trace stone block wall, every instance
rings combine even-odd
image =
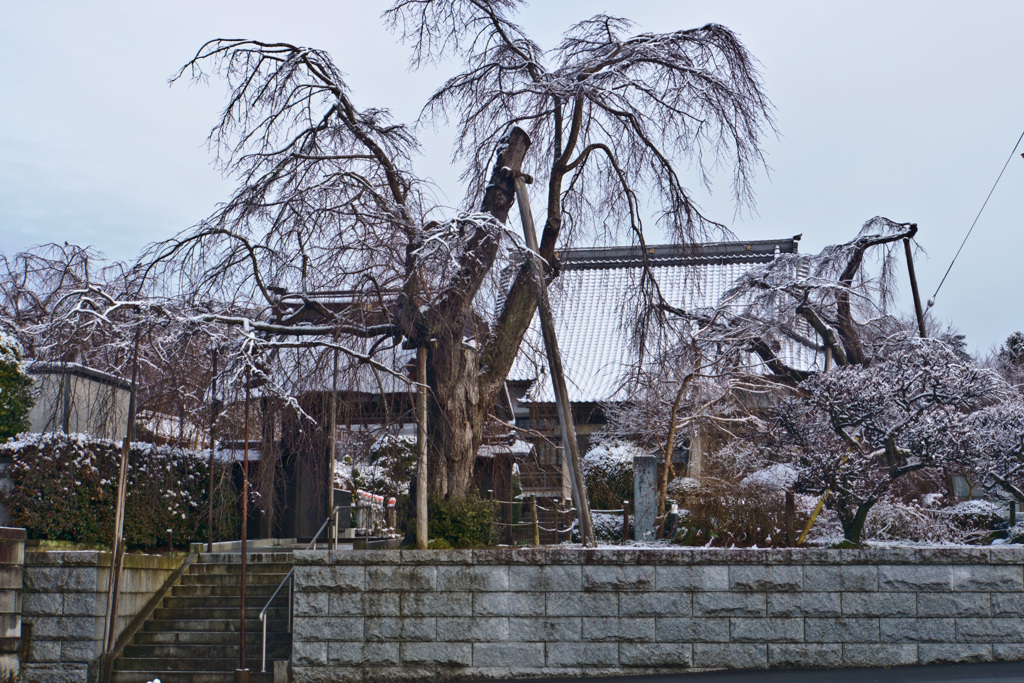
[[[23,610],[25,645],[22,667],[25,683],[49,681],[87,682],[95,679],[102,648],[111,560],[109,551],[41,551],[25,552]],[[125,558],[115,637],[126,627],[184,560],[184,556],[160,556],[127,554]]]
[[[989,548],[829,550],[822,549],[762,550],[664,549],[660,550],[568,550],[550,549],[454,551],[297,551],[292,667],[295,681],[427,679],[453,680],[511,676],[556,677],[679,672],[684,669],[873,666],[1024,659],[1024,547]]]

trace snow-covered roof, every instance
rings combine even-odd
[[[481,445],[478,451],[478,457],[485,458],[492,458],[499,454],[510,454],[516,457],[521,458],[529,456],[533,449],[533,445],[529,442],[517,438],[510,444],[485,444]]]
[[[119,376],[72,362],[50,362],[37,360],[29,363],[27,369],[29,373],[34,375],[53,374],[61,375],[66,374],[89,379],[111,386],[126,390],[131,390],[131,382]]]
[[[571,250],[558,254],[563,271],[549,290],[556,330],[568,387],[570,401],[579,403],[615,400],[622,387],[622,379],[632,357],[629,331],[624,324],[632,305],[641,273],[639,250],[627,246]],[[780,253],[796,253],[798,237],[775,240],[714,243],[686,246],[669,245],[648,247],[647,257],[662,292],[670,304],[687,311],[716,307],[742,274],[771,261]],[[533,382],[525,398],[527,402],[548,403],[555,401],[536,313],[508,379]],[[794,343],[783,345],[776,355],[787,365],[800,369],[812,369],[815,365],[814,353]]]

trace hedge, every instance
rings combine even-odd
[[[114,520],[121,447],[119,443],[82,434],[21,434],[14,441],[0,446],[0,459],[11,459],[7,472],[14,486],[0,495],[0,501],[7,510],[13,525],[25,527],[29,538],[69,541],[87,544],[110,544]],[[168,545],[170,528],[176,546],[194,540],[206,540],[208,465],[203,458],[191,451],[136,442],[130,449],[124,532],[127,547],[150,548]]]

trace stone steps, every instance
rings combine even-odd
[[[218,683],[232,680],[239,663],[240,554],[235,553],[203,553],[189,568],[115,661],[114,683],[147,683],[158,677],[164,683]],[[246,580],[246,654],[252,682],[269,683],[273,680],[273,661],[290,659],[291,652],[291,634],[287,632],[288,596],[286,589],[277,597],[268,612],[267,633],[267,674],[258,674],[261,662],[262,624],[258,618],[260,611],[291,568],[291,553],[249,553]]]

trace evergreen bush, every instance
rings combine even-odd
[[[8,472],[14,487],[0,494],[0,500],[10,515],[12,525],[25,527],[29,538],[68,541],[87,544],[109,544],[112,535],[117,493],[121,446],[113,441],[77,434],[46,433],[42,434],[23,434],[16,440],[0,446],[0,457],[12,460]],[[202,457],[191,451],[136,442],[130,449],[124,528],[125,543],[128,547],[151,548],[167,545],[171,535],[176,545],[206,538],[208,466]]]
[[[14,338],[0,330],[0,445],[16,435],[28,429],[28,415],[33,403],[32,390],[32,381],[24,368],[22,347]]]
[[[498,502],[475,497],[446,499],[431,498],[428,503],[429,529],[432,541],[441,541],[440,547],[466,548],[496,545],[498,538],[498,528],[497,524]]]

